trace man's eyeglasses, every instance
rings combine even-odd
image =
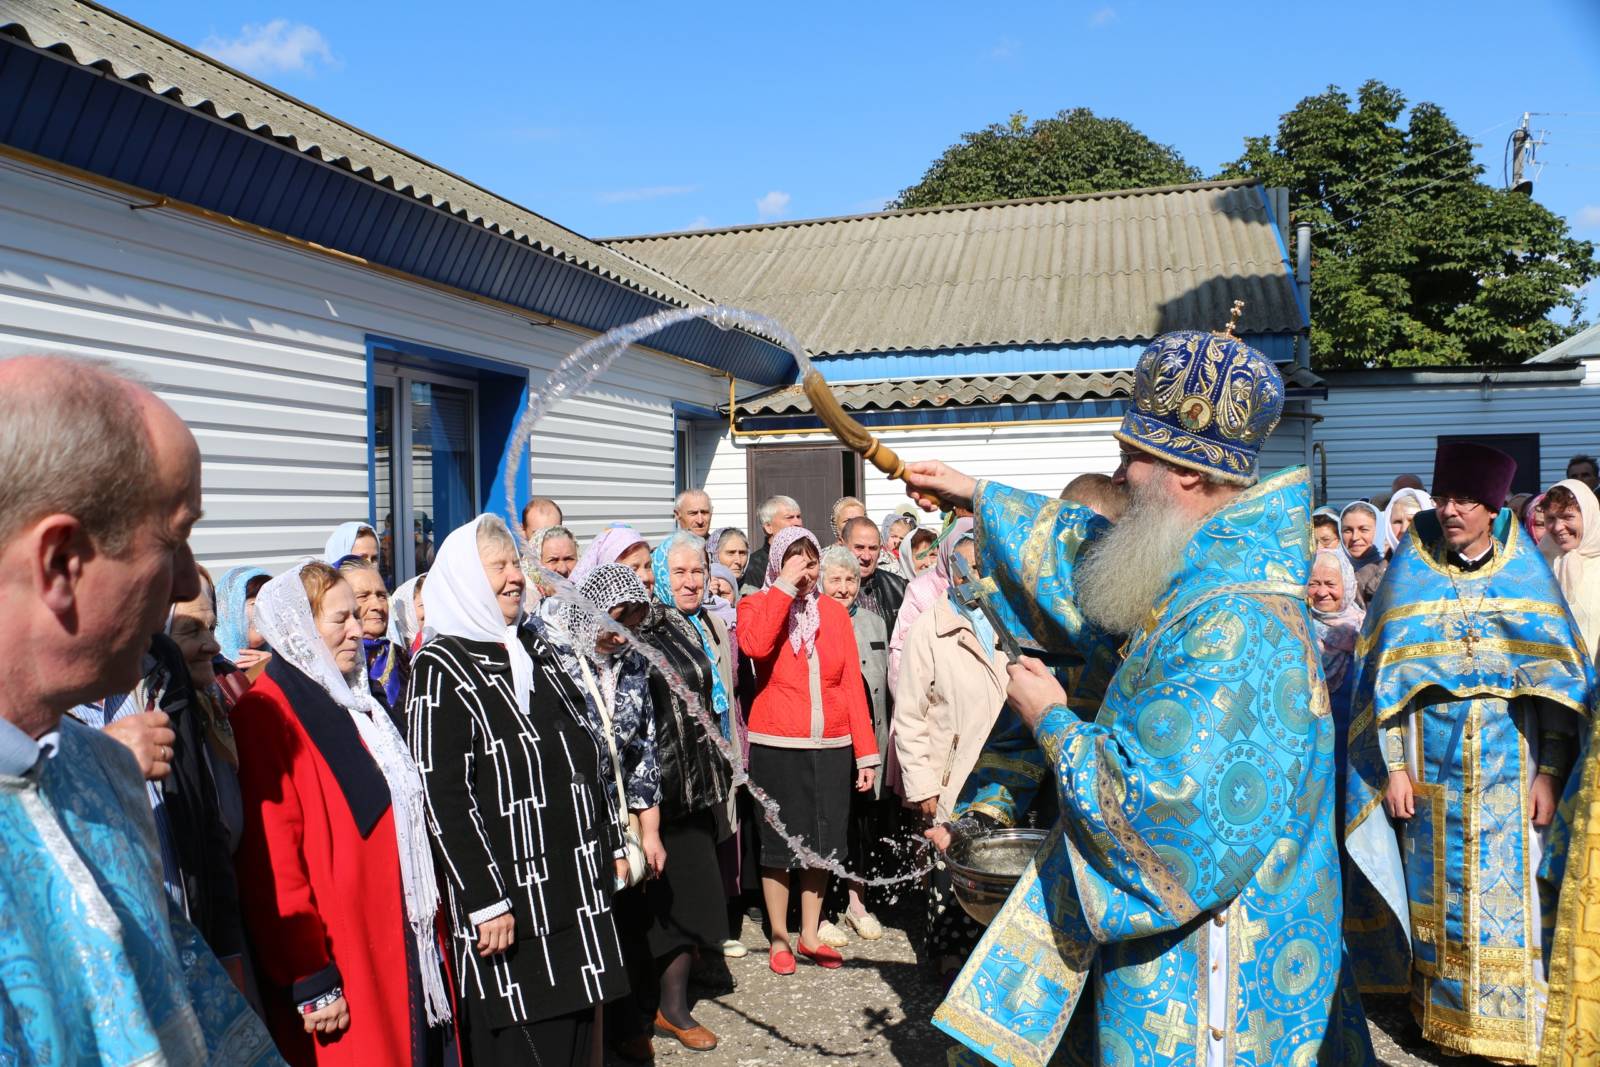
[[[1154,460],[1153,456],[1144,451],[1123,446],[1119,448],[1120,461],[1119,466],[1125,468],[1140,460]]]
[[[1470,512],[1479,507],[1483,506],[1481,502],[1469,496],[1453,495],[1446,494],[1433,496],[1436,508],[1443,508],[1448,505],[1458,512]]]

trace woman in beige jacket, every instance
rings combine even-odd
[[[953,806],[982,749],[1006,698],[1006,658],[997,649],[996,635],[983,613],[965,609],[957,593],[964,582],[950,556],[959,554],[976,574],[975,547],[970,531],[962,531],[941,546],[941,564],[952,574],[952,588],[912,625],[903,650],[895,690],[894,745],[899,764],[901,794],[907,806],[917,810],[930,825],[950,819]],[[928,951],[943,972],[955,969],[976,942],[982,930],[960,910],[951,893],[947,873],[938,868],[930,881]]]

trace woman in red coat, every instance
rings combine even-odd
[[[350,585],[325,563],[308,561],[266,584],[257,600],[257,626],[274,652],[265,673],[239,702],[231,718],[240,750],[245,827],[236,862],[245,917],[261,979],[262,998],[278,1049],[296,1066],[423,1065],[427,1059],[429,1028],[449,1021],[450,1007],[432,938],[439,903],[424,815],[422,783],[399,731],[368,690],[355,597]]]
[[[748,717],[749,779],[777,801],[785,826],[819,856],[841,858],[847,854],[851,788],[870,792],[880,760],[861,674],[853,627],[847,611],[834,600],[818,596],[819,545],[809,531],[791,526],[773,537],[763,589],[739,601],[737,636],[741,651],[754,662],[757,692]],[[818,932],[828,871],[808,866],[767,822],[762,821],[760,854],[764,898],[771,932],[769,964],[777,974],[794,974],[795,961],[786,925],[792,870],[801,892],[801,932],[794,950],[826,968],[842,966],[841,954],[819,940]]]

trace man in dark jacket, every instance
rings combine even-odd
[[[784,528],[802,525],[802,516],[799,504],[792,497],[777,495],[765,500],[757,510],[757,518],[765,534],[765,538],[761,548],[751,552],[741,585],[743,591],[758,591],[763,587],[769,556],[769,545],[772,538]]]
[[[859,607],[872,612],[884,620],[886,630],[892,634],[898,613],[904,601],[907,583],[903,578],[879,566],[881,555],[881,535],[877,526],[867,517],[855,517],[846,522],[841,533],[842,542],[856,558],[862,573]]]

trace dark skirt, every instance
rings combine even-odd
[[[752,744],[749,762],[749,778],[778,804],[780,818],[788,830],[819,855],[844,860],[848,846],[855,770],[853,748],[798,749]],[[807,867],[765,818],[760,819],[760,861],[763,868],[796,869]]]
[[[659,832],[668,858],[661,876],[617,896],[619,902],[642,891],[642,913],[635,920],[648,927],[643,931],[650,956],[658,960],[684,948],[719,948],[728,935],[728,920],[717,850],[715,818],[710,811],[664,820]]]
[[[577,1012],[559,1015],[524,1024],[493,1028],[481,1002],[474,999],[467,1001],[468,1062],[475,1067],[523,1066],[532,1064],[565,1067],[588,1067],[593,1058],[595,1007],[591,1005]]]

